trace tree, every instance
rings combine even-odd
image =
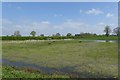
[[[52,34],[52,36],[55,36],[55,34]]]
[[[43,37],[44,37],[44,34],[39,35]]]
[[[75,36],[80,36],[80,34],[75,34]]]
[[[106,36],[109,36],[111,31],[110,26],[106,25],[108,26],[105,26],[104,32],[106,33]]]
[[[66,37],[67,36],[72,36],[72,34],[71,33],[67,33]]]
[[[33,31],[29,34],[32,35],[33,37],[37,34],[35,33],[37,32]]]
[[[113,33],[117,35],[117,37],[120,32],[120,27],[116,27],[118,28],[113,29]]]
[[[20,31],[16,30],[18,31],[15,31],[13,36],[21,36],[20,33]]]
[[[56,33],[56,36],[61,36],[60,33]]]

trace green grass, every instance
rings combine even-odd
[[[2,71],[3,69],[2,77],[5,78],[69,78],[69,76],[65,75],[57,74],[59,73],[53,74],[44,74],[40,72],[36,71],[32,69],[21,69],[9,66],[3,66],[3,67]]]
[[[89,42],[85,42],[79,43],[79,41],[77,40],[73,40],[71,41],[59,41],[53,42],[50,44],[49,45],[47,41],[45,42],[35,42],[11,43],[5,43],[3,40],[2,46],[3,44],[2,48],[3,58],[7,59],[11,61],[20,61],[32,64],[34,64],[46,67],[58,69],[63,69],[66,67],[72,67],[68,70],[72,71],[86,74],[86,78],[90,73],[92,76],[93,77],[117,77],[118,71],[118,55],[117,51],[118,47],[116,43],[105,43]]]

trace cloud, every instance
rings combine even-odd
[[[109,18],[114,16],[114,15],[110,13],[106,13],[108,14],[105,16]]]
[[[2,35],[13,35],[14,31],[18,30],[22,30],[23,29],[20,29],[24,27],[20,25],[18,25],[12,21],[7,19],[2,19]]]
[[[97,24],[100,25],[104,26],[106,24],[104,22],[101,22]]]
[[[62,14],[54,14],[54,18],[55,17],[61,16],[60,17],[64,15]]]
[[[16,25],[13,27],[18,28],[22,28],[22,26],[20,25]]]
[[[59,16],[63,16],[61,13]]]
[[[68,19],[65,21],[69,22],[74,21],[72,19]]]
[[[58,16],[56,15],[58,14],[54,14],[54,17]]]
[[[30,35],[30,32],[34,30],[35,32],[36,30],[37,35],[43,34],[48,35],[56,34],[58,31],[61,35],[65,35],[70,32],[70,33],[75,34],[83,32],[88,32],[93,33],[102,34],[104,29],[105,25],[107,25],[111,26],[111,30],[112,29],[117,26],[114,25],[116,24],[109,23],[111,24],[107,23],[101,22],[93,24],[89,24],[84,22],[79,21],[75,21],[71,19],[68,19],[64,22],[60,24],[53,24],[49,21],[39,21],[41,22],[35,21],[25,22],[25,23],[21,21],[21,23],[19,20],[19,23],[16,23],[16,22],[5,19],[4,20],[4,24],[2,28],[3,35],[13,35],[14,31],[19,30],[22,36],[23,35],[28,35],[26,36]]]
[[[43,21],[40,23],[45,24],[50,24],[50,22],[48,21]]]
[[[96,25],[102,26],[106,27],[104,26],[108,25],[112,27],[116,27],[117,23],[116,25],[113,23],[107,23],[101,22]]]
[[[97,9],[94,9],[94,8],[85,12],[87,13],[85,14],[93,14],[94,15],[103,14],[103,11],[101,11]]]
[[[12,21],[11,21],[7,19],[2,19],[2,25],[8,25],[12,24]]]
[[[55,25],[54,28],[54,30],[59,32],[63,34],[65,34],[69,33],[69,32],[73,34],[82,32],[83,30],[84,32],[87,26],[88,25],[82,22],[76,21],[67,21],[69,20],[66,21],[63,23],[59,25]]]
[[[80,13],[84,12],[82,11],[84,10],[80,10]]]
[[[34,30],[36,31],[37,35],[43,34],[47,35],[51,35],[56,33],[59,32],[61,34],[65,34],[69,32],[73,33],[77,33],[83,31],[84,31],[84,29],[87,25],[85,23],[77,21],[73,21],[72,19],[69,19],[64,22],[60,24],[54,25],[56,24],[51,24],[50,21],[44,21],[38,22],[36,21],[24,23],[22,22],[18,23],[11,21],[10,23],[9,20],[6,20],[6,22],[3,28],[3,35],[13,35],[14,31],[19,30],[22,36],[23,35],[30,35],[30,32]]]
[[[22,8],[23,7],[17,6],[16,9],[21,10]]]

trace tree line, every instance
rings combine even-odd
[[[101,35],[98,35],[94,33],[95,34],[89,33],[83,33],[72,35],[71,33],[67,33],[66,36],[63,36],[59,33],[54,34],[51,36],[46,36],[43,34],[39,35],[41,36],[36,36],[36,32],[35,31],[31,31],[30,34],[32,36],[21,36],[20,31],[15,31],[13,35],[9,36],[2,36],[2,40],[41,40],[56,39],[77,39],[81,38],[90,37],[101,36]],[[105,26],[104,33],[105,31],[105,35],[102,35],[102,36],[106,36],[106,37],[110,36],[110,34],[112,31],[110,27],[111,26]],[[113,36],[118,36],[120,31],[120,28],[118,27],[114,29],[113,28],[113,32],[115,35]]]

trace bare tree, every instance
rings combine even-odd
[[[18,30],[14,32],[14,36],[21,36],[20,31]]]
[[[113,33],[117,35],[117,37],[120,32],[120,27],[116,27],[118,28],[113,29]]]
[[[106,33],[106,36],[109,36],[111,31],[110,26],[106,25],[108,26],[105,26],[104,32]]]
[[[56,33],[56,36],[61,36],[60,33]]]

